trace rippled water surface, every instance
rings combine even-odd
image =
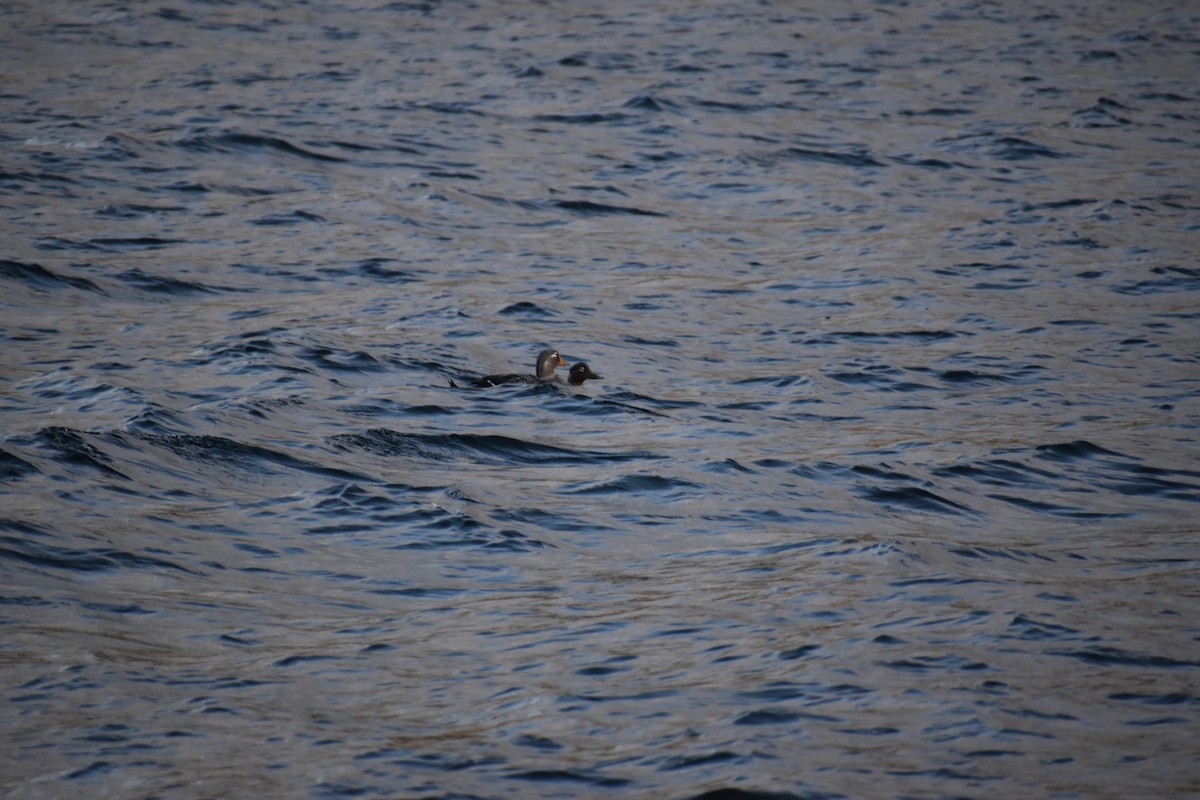
[[[0,386],[0,795],[15,798],[840,798],[1189,797],[1200,791],[1200,366],[1200,89],[1200,13],[1181,3],[534,3],[50,3],[0,8],[0,285],[4,312]],[[596,369],[601,381],[454,389],[483,373],[529,371],[543,346]]]

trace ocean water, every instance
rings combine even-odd
[[[713,2],[74,3],[55,0],[0,8],[0,284],[3,307],[0,408],[0,793],[5,798],[318,798],[1186,798],[1200,793],[1200,122],[1200,11],[1179,3]],[[604,376],[588,383],[455,388],[484,373],[529,371],[544,346]]]

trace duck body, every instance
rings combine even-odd
[[[556,349],[548,348],[543,350],[538,354],[535,366],[535,375],[515,373],[490,375],[478,378],[467,385],[473,388],[484,388],[513,383],[535,384],[553,380],[555,371],[558,366],[566,366],[566,363]]]
[[[539,382],[538,378],[526,374],[510,373],[485,376],[472,381],[467,385],[472,388],[484,388],[513,383],[535,384]]]

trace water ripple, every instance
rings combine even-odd
[[[386,457],[413,457],[435,461],[447,461],[463,459],[486,463],[557,464],[563,465],[614,461],[618,462],[654,458],[653,454],[639,451],[611,452],[563,448],[496,434],[425,434],[403,433],[378,427],[359,434],[337,434],[329,440],[340,448],[362,450]]]
[[[1197,291],[1193,8],[1163,0],[1047,9],[1030,3],[721,4],[315,3],[13,4],[3,38],[23,68],[7,70],[0,116],[5,368],[0,373],[0,652],[6,672],[4,788],[22,796],[225,796],[449,798],[607,796],[761,800],[873,797],[1188,796],[1195,790],[1197,502]],[[448,383],[526,361],[550,345],[604,379],[466,392]]]

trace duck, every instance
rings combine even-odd
[[[602,377],[594,372],[587,363],[581,362],[571,367],[568,374],[568,384],[572,386],[577,386],[582,385],[587,379],[602,379]]]
[[[467,386],[475,388],[485,388],[510,383],[540,383],[554,380],[556,367],[567,365],[557,350],[553,348],[548,348],[543,350],[538,354],[535,365],[535,375],[519,374],[515,373],[491,375],[482,377],[470,382]],[[586,378],[580,378],[580,383]],[[452,387],[456,385],[451,381]]]

